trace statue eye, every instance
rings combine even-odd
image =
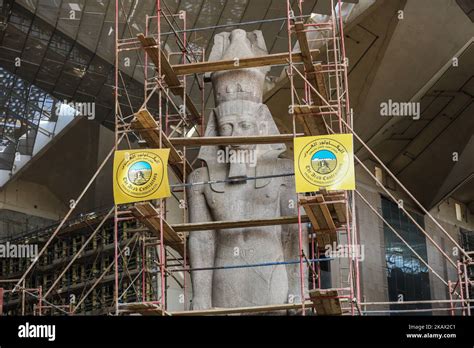
[[[231,132],[232,128],[232,126],[228,124],[227,124],[220,126],[220,132],[222,133],[226,133]]]
[[[245,122],[241,124],[242,129],[250,129],[252,128],[252,124],[250,123]]]

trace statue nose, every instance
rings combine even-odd
[[[233,127],[232,132],[232,136],[239,136],[240,134],[240,132],[238,128],[237,127]]]
[[[246,31],[241,29],[234,29],[231,34],[231,38],[232,40],[237,39],[245,38],[246,36]]]

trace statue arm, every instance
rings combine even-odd
[[[188,243],[190,264],[191,268],[206,268],[214,266],[215,252],[215,230],[191,232]],[[204,271],[191,271],[193,296],[192,305],[193,310],[197,310],[208,309],[212,307],[212,288],[213,270],[208,270]],[[212,221],[211,215],[204,195],[204,185],[187,187],[188,208],[190,222],[203,222]],[[189,177],[188,183],[204,181],[208,180],[207,168],[200,168],[193,172]]]
[[[299,224],[293,224],[291,225],[282,225],[282,243],[284,255],[286,261],[294,261],[299,260],[300,255],[299,236]],[[297,207],[297,197],[294,186],[293,178],[284,178],[285,182],[281,187],[280,198],[281,216],[295,216],[298,214]],[[300,302],[301,294],[300,263],[286,265],[288,277],[288,302]],[[304,222],[301,226],[302,230],[302,246],[304,254],[309,258],[308,230],[307,226]],[[308,287],[308,267],[306,262],[303,263],[303,277],[304,293],[307,297]],[[304,209],[300,208],[301,214],[304,215]]]

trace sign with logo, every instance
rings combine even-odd
[[[354,166],[353,149],[353,138],[352,134],[333,134],[331,135],[304,137],[297,137],[294,141],[296,192],[301,193],[318,191],[322,189],[331,190],[355,190],[355,184]]]
[[[168,179],[167,166],[170,150],[168,149],[149,149],[145,150],[132,150],[116,151],[114,158],[114,172],[113,184],[115,204],[121,204],[144,201],[168,197],[171,196],[170,188]]]

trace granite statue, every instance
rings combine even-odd
[[[289,264],[284,262],[299,260],[298,224],[201,231],[190,233],[188,247],[191,268],[217,268],[212,270],[191,271],[192,289],[192,309],[197,310],[270,305],[301,302],[301,291],[299,263]],[[271,177],[280,174],[293,173],[293,160],[281,158],[286,149],[285,144],[259,145],[244,144],[227,146],[202,146],[198,157],[205,165],[191,173],[188,179],[189,183],[219,181],[211,184],[190,186],[187,190],[189,217],[189,222],[224,221],[266,219],[297,215],[297,200],[293,176]],[[262,103],[264,84],[269,67],[215,72],[211,76],[214,91],[215,107],[209,116],[205,136],[243,136],[280,134],[267,105]],[[268,54],[261,31],[246,32],[240,29],[229,32],[224,32],[215,36],[214,44],[209,61],[232,59],[238,64],[239,59]],[[303,250],[308,256],[308,232],[303,224]],[[305,264],[304,290],[307,288],[307,268]],[[241,267],[245,265],[258,265],[262,266]]]

